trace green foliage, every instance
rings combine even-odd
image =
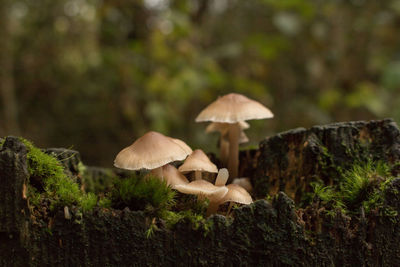
[[[154,210],[167,209],[175,204],[174,198],[176,193],[163,181],[156,177],[150,176],[145,178],[133,176],[128,178],[117,181],[111,194],[112,206],[116,208],[121,208],[128,207],[134,210],[144,210],[147,205],[147,210],[151,211]]]

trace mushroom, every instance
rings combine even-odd
[[[252,186],[249,178],[244,177],[242,178],[235,178],[232,182],[232,184],[236,184],[241,186],[242,187],[248,192],[250,193],[253,189],[253,187]]]
[[[176,190],[182,193],[186,194],[190,194],[197,195],[199,199],[204,198],[202,197],[208,198],[210,202],[207,211],[207,216],[215,212],[213,209],[214,206],[213,203],[218,203],[228,191],[228,188],[224,186],[216,186],[209,182],[204,180],[196,180],[187,184],[177,185],[175,187]]]
[[[183,141],[165,136],[159,132],[150,131],[135,141],[132,145],[125,148],[118,153],[114,162],[114,166],[119,168],[131,170],[149,169],[153,175],[157,176],[163,179],[163,168],[160,167],[177,160],[183,160],[193,151]]]
[[[188,179],[181,173],[172,165],[171,164],[167,164],[162,167],[163,171],[164,179],[166,181],[167,185],[171,186],[173,189],[177,185],[185,184],[189,183]]]
[[[229,213],[233,203],[245,204],[249,204],[253,202],[251,197],[250,195],[244,188],[237,184],[230,184],[226,186],[228,189],[227,195],[226,193],[223,198],[218,201],[218,205],[228,202],[231,202],[229,206],[227,214],[228,213]],[[217,205],[217,208],[218,210],[218,206]]]
[[[250,99],[242,95],[233,93],[220,97],[208,106],[199,114],[195,120],[197,122],[209,121],[229,124],[228,134],[229,142],[229,153],[228,168],[232,178],[236,178],[238,174],[239,152],[240,122],[253,119],[259,119],[272,118],[273,116],[272,112],[267,108],[258,102]]]
[[[204,172],[217,173],[218,171],[216,165],[211,162],[207,156],[202,150],[198,149],[196,149],[188,156],[183,164],[179,167],[179,171],[184,173],[186,172],[195,171],[195,179],[197,180],[201,180],[202,178],[202,173],[200,172]]]
[[[223,123],[213,122],[208,125],[206,129],[206,133],[215,132],[217,132],[216,131],[220,133],[220,141],[219,139],[220,147],[220,159],[223,165],[227,165],[229,157],[229,140],[228,136],[229,124],[227,123]],[[248,123],[241,121],[239,124],[241,129],[240,138],[239,142],[240,144],[248,142],[249,140],[243,130],[247,129],[250,127]]]
[[[225,186],[227,181],[229,177],[229,173],[227,169],[225,168],[221,168],[219,171],[215,181],[215,186]]]

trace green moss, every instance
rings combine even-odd
[[[29,201],[29,204],[37,207],[38,206],[39,206],[42,200],[42,196],[36,189],[36,188],[30,185],[28,185],[27,189],[27,197]]]
[[[203,229],[206,235],[209,232],[212,226],[212,222],[211,220],[207,220],[202,213],[196,213],[195,211],[191,210],[186,210],[177,212],[165,210],[161,215],[161,217],[165,222],[167,227],[169,228],[173,228],[176,224],[181,223],[188,223],[191,225],[192,229],[196,230]]]
[[[380,183],[386,181],[390,174],[390,170],[386,163],[380,162],[373,162],[369,159],[366,163],[362,164],[354,164],[352,168],[344,173],[340,187],[340,191],[341,197],[345,203],[349,206],[355,206],[369,199],[374,198],[375,192],[377,188]],[[375,201],[371,201],[372,204]]]
[[[169,208],[175,204],[175,193],[165,182],[160,180],[159,178],[150,176],[145,178],[133,176],[125,179],[121,179],[117,181],[111,194],[112,206],[115,208],[121,208],[128,207],[134,210],[144,210],[145,208],[150,212]]]
[[[155,222],[155,218],[154,217],[150,225],[147,230],[146,229],[145,235],[147,239],[152,238],[157,230],[158,230],[158,228]]]
[[[20,140],[24,143],[27,148],[28,152],[27,156],[28,162],[28,171],[31,177],[33,176],[40,179],[49,178],[51,177],[54,178],[62,179],[62,177],[66,176],[63,168],[56,158],[46,154],[39,149],[35,147],[32,143],[25,139],[21,138]]]
[[[97,197],[93,194],[86,194],[79,189],[79,185],[64,173],[64,168],[56,158],[43,152],[26,139],[20,138],[27,148],[28,171],[30,175],[31,182],[36,181],[39,185],[28,187],[28,196],[31,196],[30,201],[31,205],[38,205],[42,197],[38,192],[38,190],[44,190],[43,194],[50,200],[50,209],[53,210],[60,207],[75,205],[81,207],[84,211],[93,208],[97,202]]]
[[[325,206],[326,214],[334,216],[339,209],[343,213],[359,213],[362,208],[367,214],[378,209],[381,215],[390,216],[396,213],[391,208],[384,205],[384,192],[386,187],[393,179],[390,172],[390,168],[385,162],[376,162],[368,160],[364,163],[356,163],[339,178],[339,184],[335,186],[325,186],[320,182],[312,183],[313,192],[310,194],[312,203],[319,203]]]
[[[311,183],[311,185],[312,189],[313,187],[312,200],[319,200],[323,202],[327,202],[332,201],[335,197],[335,193],[332,187],[330,186],[325,186],[320,183],[316,182],[315,182]]]
[[[80,202],[83,211],[87,211],[91,210],[96,206],[97,202],[98,199],[96,195],[92,193],[82,194],[80,201],[81,203]]]
[[[98,206],[101,207],[106,208],[110,208],[112,204],[111,199],[107,197],[102,197],[104,198],[100,198],[98,202]]]

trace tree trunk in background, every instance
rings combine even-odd
[[[17,117],[17,102],[15,92],[13,70],[13,59],[12,38],[9,11],[9,1],[1,1],[0,6],[0,89],[3,115],[2,118],[2,127],[6,133],[0,133],[3,135],[7,135],[11,134],[15,135],[19,135],[19,127]]]

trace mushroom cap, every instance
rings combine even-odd
[[[236,184],[230,184],[225,187],[228,188],[228,192],[224,195],[224,197],[218,201],[221,204],[227,202],[234,202],[242,204],[249,204],[253,202],[251,197],[249,193],[242,187]]]
[[[207,198],[211,201],[219,201],[228,192],[228,188],[224,186],[219,187],[212,184],[211,183],[204,180],[196,180],[187,184],[177,185],[176,184],[175,189],[182,193],[187,194],[201,195]]]
[[[118,153],[114,161],[114,166],[119,168],[131,170],[148,169],[155,169],[173,161],[185,159],[190,153],[186,147],[182,145],[183,141],[179,142],[158,132],[150,131],[135,141],[132,145],[125,148]]]
[[[196,149],[187,157],[183,165],[180,166],[179,169],[180,172],[199,171],[204,171],[213,173],[217,173],[218,171],[216,165],[211,162],[207,156],[202,150],[198,149]]]
[[[214,132],[218,131],[219,132],[223,135],[227,133],[229,129],[229,123],[227,123],[211,122],[206,128],[205,132],[207,133]],[[243,121],[240,121],[239,124],[240,129],[243,130],[250,128],[250,126],[247,122]]]
[[[258,102],[250,99],[243,95],[234,93],[231,93],[224,96],[220,97],[209,105],[203,110],[200,113],[195,120],[196,122],[209,121],[225,123],[235,123],[248,120],[255,119],[259,119],[272,118],[273,114],[270,110]]]
[[[181,184],[185,184],[189,183],[188,179],[176,169],[173,165],[169,164],[162,166],[163,172],[163,177],[167,184],[173,188],[177,185]]]
[[[183,148],[186,152],[186,153],[191,154],[193,151],[185,142],[179,139],[169,137],[171,140],[172,138],[172,141],[176,143]]]
[[[236,184],[244,188],[246,191],[251,192],[253,189],[252,185],[249,178],[245,177],[241,178],[235,178],[232,182],[232,184]]]

